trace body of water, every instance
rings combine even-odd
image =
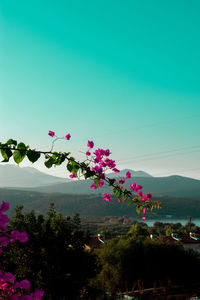
[[[148,219],[144,222],[150,227],[152,227],[155,222],[170,223],[182,223],[180,224],[185,225],[188,221],[188,219],[177,219],[171,218],[168,218],[164,219],[149,219],[148,221]],[[196,226],[200,227],[200,219],[193,219],[190,221],[196,225]]]

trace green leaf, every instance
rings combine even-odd
[[[18,149],[20,150],[15,150],[13,154],[14,161],[18,164],[25,158],[27,150],[27,148],[24,143],[19,143],[17,147],[17,149]]]
[[[134,199],[130,199],[128,202],[128,206],[132,204],[133,200]]]
[[[72,171],[73,168],[71,163],[69,161],[67,165],[67,169],[69,172],[73,172]]]
[[[136,211],[139,216],[141,210],[140,206],[136,206]]]
[[[45,155],[46,159],[44,163],[47,168],[51,168],[53,164],[55,164],[56,161],[54,157],[53,158],[53,154],[52,156],[46,155],[46,157]]]
[[[90,168],[91,167],[87,167],[86,172],[84,175],[85,179],[92,177],[96,174],[94,170],[93,172]]]
[[[57,159],[55,164],[57,165],[61,165],[65,160],[66,156],[63,154],[58,154]]]
[[[119,198],[121,198],[122,192],[120,188],[119,187],[115,187],[114,189],[113,187],[113,191],[114,195],[115,195]]]
[[[37,161],[40,157],[40,153],[35,151],[36,150],[28,150],[27,155],[27,156],[30,162],[31,161],[33,163]]]
[[[15,145],[16,146],[17,145],[17,141],[12,139],[10,139],[5,143],[8,145]]]
[[[4,149],[1,149],[1,154],[4,159],[2,162],[8,162],[11,156],[12,156],[12,152],[9,147],[5,147]]]
[[[111,187],[114,183],[115,181],[115,179],[113,179],[107,178],[109,182],[109,184]]]

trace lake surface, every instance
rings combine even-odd
[[[144,222],[150,227],[152,227],[155,222],[170,223],[182,223],[180,224],[185,225],[188,221],[188,219],[179,219],[167,218],[165,219],[158,219],[152,220],[154,219],[148,220],[148,219]],[[190,221],[196,225],[196,226],[200,227],[200,219],[193,219]]]

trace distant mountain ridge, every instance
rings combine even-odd
[[[131,171],[132,177],[145,177],[143,178],[150,177],[154,177],[146,172],[139,170],[140,171],[136,171],[129,169],[124,169],[119,172],[121,173],[109,173],[108,176],[110,178],[125,177],[127,172],[129,171],[130,173]]]
[[[0,164],[0,187],[13,187],[13,188],[17,187],[23,188],[30,187],[45,186],[51,184],[59,183],[68,181],[67,180],[67,179],[57,177],[46,174],[32,167],[21,167],[16,165],[12,165],[6,164],[4,165]]]
[[[104,186],[98,190],[93,190],[89,188],[92,183],[92,179],[84,180],[68,179],[52,176],[41,172],[34,168],[29,167],[27,168],[23,168],[13,165],[0,165],[0,187],[16,188],[22,190],[27,190],[45,193],[57,193],[79,195],[100,195],[108,192],[112,193],[112,188],[104,185]],[[143,186],[143,193],[151,193],[155,196],[168,196],[191,197],[200,197],[200,180],[175,175],[166,177],[154,177],[143,171],[137,171],[126,169],[118,173],[114,173],[108,174],[108,177],[113,178],[125,177],[127,171],[131,171],[132,178],[125,181],[124,187],[128,188],[133,181]]]

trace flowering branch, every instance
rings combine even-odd
[[[87,145],[88,149],[85,153],[86,159],[82,162],[77,161],[74,157],[72,157],[70,152],[53,152],[54,143],[59,139],[66,139],[68,142],[72,136],[68,133],[65,137],[59,137],[55,135],[55,132],[49,131],[48,135],[54,138],[50,151],[38,151],[34,149],[31,149],[23,143],[17,143],[17,141],[10,139],[5,143],[0,143],[1,154],[3,158],[3,162],[8,162],[11,156],[18,165],[26,157],[33,163],[37,161],[40,158],[41,154],[45,156],[45,161],[44,163],[47,168],[51,168],[53,166],[58,166],[67,161],[67,169],[70,173],[69,177],[73,179],[82,176],[86,179],[91,178],[94,183],[89,187],[92,189],[99,189],[106,184],[112,187],[114,195],[118,198],[118,202],[124,202],[128,200],[129,205],[133,203],[136,205],[136,210],[138,214],[142,211],[142,220],[146,219],[145,215],[148,210],[152,210],[155,208],[160,208],[161,204],[156,201],[154,202],[151,200],[152,196],[151,194],[144,195],[142,191],[142,185],[137,185],[135,181],[130,185],[130,189],[123,188],[123,185],[127,179],[131,179],[131,173],[127,171],[126,176],[118,180],[112,179],[106,176],[106,171],[110,170],[116,173],[120,173],[120,170],[116,169],[116,162],[108,157],[112,154],[109,149],[97,149],[93,151],[94,145],[94,141],[88,141]],[[102,198],[109,203],[112,197],[109,193],[105,193]]]

